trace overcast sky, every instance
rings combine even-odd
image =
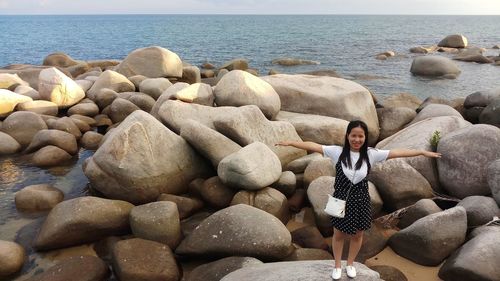
[[[0,0],[0,14],[447,14],[500,15],[500,0],[204,0],[142,0],[138,1],[120,0]]]

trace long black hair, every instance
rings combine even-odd
[[[362,121],[358,120],[354,120],[349,123],[346,131],[343,149],[339,159],[340,162],[350,169],[352,169],[352,166],[350,154],[351,147],[349,142],[348,137],[353,128],[361,127],[365,134],[365,141],[359,150],[360,156],[355,166],[355,170],[359,170],[361,168],[364,161],[366,162],[368,167],[368,172],[371,167],[369,160],[368,153],[368,128],[366,124]]]

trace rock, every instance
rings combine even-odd
[[[292,124],[300,137],[304,141],[311,141],[322,144],[328,144],[343,145],[344,141],[344,136],[349,122],[345,120],[324,116],[309,114],[303,114],[284,111],[280,111],[275,118],[276,121],[286,121]]]
[[[222,182],[219,177],[215,176],[208,179],[204,181],[200,191],[200,195],[204,201],[216,209],[220,209],[228,207],[231,203],[231,201],[236,193],[236,190],[229,187]]]
[[[76,65],[68,67],[62,68],[64,69],[71,74],[71,77],[76,77],[90,70],[92,68],[85,62],[81,62]]]
[[[268,119],[273,119],[279,111],[281,105],[280,98],[271,85],[261,79],[241,70],[236,70],[230,72],[221,79],[217,84],[214,91],[215,99],[215,103],[219,106],[240,106],[253,104],[258,106],[260,109]]]
[[[34,100],[36,101],[31,101],[20,103],[16,106],[16,111],[28,111],[43,115],[47,115],[56,116],[58,113],[58,105],[52,102],[41,100]]]
[[[201,68],[206,69],[215,69],[215,67],[212,63],[206,62],[202,64],[201,67]]]
[[[442,210],[433,200],[429,199],[421,199],[407,209],[399,221],[398,226],[401,229],[406,228],[419,219],[435,213],[441,212]]]
[[[256,69],[249,68],[249,69],[244,70],[244,71],[249,73],[253,75],[258,77],[259,75],[259,71]]]
[[[383,140],[377,144],[376,148],[381,149],[389,149],[404,148],[413,149],[432,150],[429,140],[435,131],[439,131],[441,139],[451,132],[463,128],[470,126],[471,124],[460,117],[448,116],[436,117],[421,121],[405,128],[397,133]],[[441,193],[444,191],[441,187],[438,177],[437,165],[442,159],[437,160],[420,156],[417,157],[397,159],[397,161],[402,161],[407,163],[420,173],[430,184],[434,190]],[[394,171],[390,171],[386,169],[379,170],[385,175],[384,177],[404,179],[405,178],[409,179],[407,174],[399,174]],[[401,167],[397,169],[403,173],[406,170]],[[381,167],[386,163],[380,163]],[[378,188],[382,187],[375,183]],[[398,189],[398,186],[392,187]],[[418,178],[420,176],[414,175]]]
[[[201,78],[211,78],[215,77],[215,71],[212,69],[202,69],[200,72],[200,74]],[[201,81],[201,80],[200,78],[200,83]]]
[[[225,69],[229,71],[236,70],[244,70],[248,69],[248,60],[240,58],[238,59],[234,59],[230,61],[225,62],[219,69]]]
[[[116,92],[127,92],[135,90],[135,85],[131,82],[126,77],[115,71],[108,70],[103,72],[88,91],[87,90],[87,95],[90,99],[95,100],[96,96],[101,89],[107,88],[112,90]]]
[[[281,164],[280,160],[268,146],[260,142],[255,142],[244,147],[238,151],[225,157],[220,162],[217,168],[218,175],[223,183],[236,189],[255,190],[259,190],[270,185],[279,179],[281,175]]]
[[[8,116],[4,121],[2,125],[2,131],[8,134],[12,137],[23,147],[28,146],[37,132],[44,129],[47,129],[47,126],[43,120],[38,114],[31,112],[23,111],[15,112]]]
[[[179,219],[181,220],[191,216],[198,211],[204,207],[204,202],[196,198],[191,198],[173,195],[167,194],[162,194],[158,197],[157,201],[167,201],[175,203],[179,214]]]
[[[93,117],[94,116],[98,114],[99,114],[99,107],[94,103],[80,103],[69,108],[68,112],[67,112],[69,116],[76,114]]]
[[[382,280],[389,281],[408,281],[408,279],[400,270],[395,267],[386,265],[375,265],[377,266],[372,266],[369,268],[379,273]]]
[[[179,80],[179,81],[188,83],[189,84],[193,84],[202,82],[201,81],[201,73],[199,68],[195,66],[189,65],[184,65],[183,68],[182,72],[182,76]]]
[[[70,78],[56,68],[49,68],[41,71],[39,75],[39,81],[38,90],[41,98],[52,102],[58,105],[59,108],[67,108],[77,103],[85,97],[85,93],[81,87]]]
[[[327,194],[333,194],[334,190],[334,182],[335,178],[328,176],[323,176],[313,180],[307,189],[307,196],[311,205],[313,208],[315,220],[317,226],[320,232],[325,236],[331,236],[333,232],[330,221],[331,217],[326,213],[324,212],[324,208],[326,205],[328,199]]]
[[[288,199],[289,208],[292,212],[297,213],[301,211],[308,204],[306,191],[304,189],[300,188],[301,189],[297,189],[295,193],[289,198]]]
[[[421,56],[415,58],[412,63],[410,71],[412,74],[420,76],[441,77],[451,79],[455,79],[461,72],[457,65],[451,60],[445,57],[435,56]]]
[[[488,165],[487,170],[487,182],[490,189],[493,197],[497,203],[498,206],[500,206],[500,159],[496,159],[498,160],[493,161]]]
[[[310,60],[301,59],[291,58],[278,58],[280,59],[275,59],[270,63],[275,64],[276,64],[284,66],[288,66],[305,65],[319,65],[320,63],[321,62]]]
[[[73,114],[73,115],[69,117],[74,121],[76,120],[81,121],[85,123],[89,126],[91,127],[95,127],[97,123],[97,122],[94,118],[87,116],[85,116],[77,114]]]
[[[20,85],[15,88],[14,92],[18,94],[26,96],[31,98],[34,100],[40,100],[41,98],[37,90],[36,90],[29,86]]]
[[[384,108],[391,108],[406,107],[415,110],[422,104],[422,100],[408,93],[398,93],[400,94],[395,94],[385,99],[384,98],[383,104]]]
[[[61,202],[52,209],[43,224],[34,242],[34,247],[39,250],[45,250],[61,248],[98,240],[107,236],[123,234],[129,230],[129,214],[134,205],[127,202],[116,200],[111,200],[88,196]]]
[[[464,36],[460,34],[456,34],[452,35],[448,35],[438,43],[439,48],[440,47],[457,48],[463,48],[467,47],[468,43],[467,38]]]
[[[272,187],[279,191],[284,195],[288,197],[292,196],[295,192],[296,188],[296,177],[294,173],[290,171],[283,171],[278,181],[275,182]]]
[[[113,250],[113,256],[112,260],[113,268],[119,280],[124,281],[176,281],[180,280],[180,272],[171,249],[167,246],[157,242],[135,238],[117,242]]]
[[[461,246],[465,239],[467,228],[467,218],[465,209],[462,207],[455,207],[438,213],[432,214],[418,220],[411,225],[393,235],[389,240],[389,245],[397,254],[413,261],[421,265],[430,266],[437,266],[454,251]]]
[[[76,75],[75,82],[78,80],[84,80],[88,77],[90,76],[94,76],[99,77],[102,72],[103,71],[99,68],[97,69],[93,68],[86,72],[77,76]]]
[[[135,237],[155,241],[168,245],[170,249],[175,249],[180,242],[181,238],[181,232],[179,214],[176,203],[165,201],[154,202],[134,207],[130,213],[130,224],[132,232]]]
[[[73,119],[68,117],[63,117],[61,118],[56,120],[53,126],[50,126],[51,129],[54,129],[69,133],[75,136],[77,140],[81,138],[82,135],[80,130],[78,126],[74,123],[77,121]]]
[[[142,75],[150,78],[169,77],[182,77],[182,68],[183,68],[181,60],[178,55],[167,49],[157,46],[148,47],[137,49],[128,54],[126,58],[118,65],[116,71],[128,77],[136,75]]]
[[[270,76],[262,77],[262,79],[270,84],[277,92],[281,100],[281,110],[309,114],[314,114],[333,117],[346,120],[360,119],[367,123],[369,131],[369,135],[368,139],[370,145],[375,144],[379,134],[379,126],[374,103],[370,92],[362,86],[354,82],[338,78],[322,76],[277,74]]]
[[[429,118],[443,116],[455,116],[461,118],[463,118],[461,114],[450,106],[449,105],[439,104],[430,104],[426,106],[416,115],[416,116],[407,126],[411,125],[418,122]]]
[[[61,165],[72,158],[72,156],[62,149],[56,146],[50,145],[44,147],[39,150],[33,155],[32,160],[33,165],[40,167],[48,167]]]
[[[189,84],[181,82],[177,82],[179,83],[176,83],[170,87],[165,91],[162,94],[157,100],[153,106],[150,112],[151,116],[152,115],[159,120],[160,120],[159,110],[161,106],[162,106],[164,102],[170,100],[172,96],[173,96],[179,91],[187,87],[189,87]]]
[[[377,55],[375,58],[378,60],[387,60],[388,57],[386,55],[380,54],[381,55]]]
[[[138,93],[131,93],[131,95],[127,97],[122,96],[127,93],[120,93],[119,92],[118,97],[122,97],[126,99],[134,104],[142,110],[148,112],[150,112],[155,103],[155,100],[150,96],[142,93],[136,92]]]
[[[331,280],[332,264],[332,260],[323,260],[321,261],[299,261],[283,262],[267,263],[258,266],[243,268],[226,275],[221,281],[275,281],[298,280]],[[354,265],[357,271],[356,280],[365,281],[380,281],[382,280],[377,272],[372,270],[360,263],[355,262]],[[345,281],[349,279],[344,273],[341,280]],[[344,261],[342,267],[346,267]]]
[[[429,53],[431,49],[420,46],[416,46],[418,47],[413,47],[409,49],[410,53],[425,54]]]
[[[483,64],[488,63],[493,63],[494,61],[482,55],[459,55],[452,58],[455,60],[463,61],[468,62],[474,62]]]
[[[190,120],[187,120],[182,126],[180,133],[181,136],[187,141],[202,155],[209,159],[214,167],[217,168],[221,160],[227,156],[240,150],[241,146],[231,140],[218,132],[198,122]]]
[[[494,49],[500,49],[500,44],[496,44],[498,45],[495,45],[491,48]]]
[[[371,203],[371,207],[372,217],[375,218],[382,210],[384,202],[383,201],[379,193],[377,188],[373,183],[369,181],[368,184],[368,189]]]
[[[465,208],[467,215],[467,223],[469,228],[474,228],[485,224],[493,220],[495,216],[498,217],[500,216],[500,209],[494,199],[490,197],[484,196],[468,196],[459,202],[457,206],[461,206]]]
[[[95,102],[101,110],[102,109],[103,109],[109,105],[118,97],[118,93],[117,93],[113,90],[106,88],[102,88],[104,89],[99,90],[95,96],[94,98]]]
[[[279,121],[271,121],[267,120],[260,110],[254,105],[240,107],[229,115],[217,115],[213,124],[217,130],[239,144],[244,146],[256,142],[261,142],[267,145],[280,159],[282,166],[299,157],[305,155],[305,151],[290,147],[277,146],[274,144],[284,140],[300,140],[300,138],[291,124],[287,122]]]
[[[140,83],[145,80],[149,78],[148,77],[141,75],[135,75],[127,78],[134,84],[136,89],[139,89]]]
[[[312,153],[296,159],[292,161],[287,164],[284,170],[288,170],[293,172],[295,174],[299,174],[304,173],[305,169],[306,169],[310,162],[316,159],[320,159],[323,158],[322,154],[316,153]]]
[[[442,185],[450,195],[460,198],[464,198],[473,195],[488,195],[491,191],[488,187],[486,176],[487,176],[487,167],[493,161],[500,158],[500,151],[495,148],[500,146],[500,129],[490,125],[479,124],[457,130],[441,137],[438,147],[438,151],[444,155],[438,162],[439,179]],[[462,159],[474,159],[474,161],[465,161]]]
[[[117,127],[107,135],[105,140],[93,156],[86,161],[83,166],[84,173],[89,179],[92,186],[101,192],[107,197],[121,199],[136,203],[144,203],[154,201],[161,193],[178,194],[186,192],[188,183],[193,179],[211,174],[211,170],[207,163],[180,137],[165,127],[157,120],[148,113],[138,110],[130,115]]]
[[[19,103],[31,102],[33,101],[30,97],[14,93],[14,92],[8,90],[0,89],[0,117],[5,117],[9,115],[15,108]]]
[[[1,73],[0,74],[0,89],[10,89],[14,90],[16,87],[21,86],[28,86],[29,84],[21,79],[17,74]]]
[[[257,259],[250,257],[227,257],[219,260],[201,265],[197,267],[187,275],[186,281],[218,281],[225,276],[230,273],[241,268],[252,267],[263,263]]]
[[[131,102],[125,99],[120,98],[116,98],[112,103],[110,106],[110,118],[112,119],[113,123],[117,123],[122,121],[126,119],[129,115],[138,110],[140,110],[140,108]]]
[[[79,64],[79,62],[75,60],[68,55],[64,53],[60,52],[56,52],[58,53],[53,53],[44,58],[43,63],[43,65],[48,66],[68,67],[73,66]]]
[[[16,243],[8,241],[0,240],[0,277],[6,277],[20,271],[24,263],[25,259],[25,251],[22,246]]]
[[[195,83],[178,91],[170,96],[170,99],[174,99],[189,103],[195,103],[208,106],[213,106],[214,104],[215,97],[213,93],[212,88],[210,85],[202,83]]]
[[[88,150],[97,150],[101,141],[102,141],[103,137],[104,136],[96,132],[91,131],[87,131],[82,137],[80,141],[80,142],[82,146],[83,147]]]
[[[322,176],[330,176],[334,177],[336,172],[332,160],[329,158],[323,157],[318,159],[312,160],[307,167],[304,172],[304,176],[303,183],[306,189],[310,184],[312,182],[316,179]]]
[[[103,281],[107,280],[110,273],[108,266],[104,261],[97,257],[91,256],[72,256],[59,262],[45,271],[33,276],[25,281],[62,281],[66,280],[79,281]]]
[[[286,228],[276,217],[256,208],[243,204],[238,204],[219,211],[215,213],[206,219],[188,236],[183,240],[176,250],[176,254],[191,256],[195,255],[214,256],[249,256],[264,260],[275,260],[284,258],[290,253],[291,239],[290,233]],[[257,225],[261,227],[254,227]]]
[[[429,96],[431,97],[426,98],[422,103],[416,110],[417,113],[424,109],[424,108],[430,104],[439,104],[448,105],[452,107],[454,106],[451,101],[441,98],[433,96]]]
[[[21,146],[14,138],[9,135],[5,133],[0,131],[0,155],[4,155],[13,154],[21,150]]]
[[[90,67],[95,68],[106,69],[111,68],[118,65],[121,62],[118,60],[111,60],[105,59],[107,60],[91,60],[87,61]]]
[[[292,242],[304,248],[312,248],[316,249],[329,250],[329,245],[326,243],[324,238],[317,228],[313,226],[305,226],[295,230],[291,232],[292,238]]]
[[[45,129],[39,131],[34,135],[33,139],[30,144],[26,149],[27,153],[33,152],[43,147],[50,145],[56,146],[61,149],[72,155],[74,155],[78,152],[78,148],[75,136],[70,133],[58,130],[49,130]]]
[[[258,191],[250,191],[242,190],[235,194],[231,202],[231,205],[244,204],[249,205],[267,212],[271,214],[279,219],[285,224],[287,223],[290,217],[287,199],[284,195],[275,189],[273,188],[267,187],[263,189]]]
[[[475,92],[467,96],[464,102],[464,104],[465,108],[480,107],[485,107],[489,105],[493,100],[499,97],[500,97],[500,88],[493,88],[493,89]]]
[[[499,280],[500,272],[500,268],[496,265],[496,261],[500,260],[500,243],[498,233],[492,232],[486,232],[470,240],[449,257],[439,270],[439,277],[445,281],[460,280]]]
[[[484,108],[479,116],[479,120],[478,120],[480,123],[493,125],[499,128],[500,128],[500,97],[498,97],[491,101],[489,105]]]
[[[172,84],[168,79],[164,78],[147,78],[142,81],[139,86],[139,91],[146,94],[150,96],[155,100],[157,100],[163,92],[173,85]]]
[[[296,261],[317,260],[332,260],[334,259],[331,253],[331,252],[320,249],[300,248],[296,248],[290,255],[283,260],[286,261]]]
[[[362,243],[361,248],[356,258],[356,262],[357,261],[365,263],[367,259],[371,258],[375,256],[381,252],[386,248],[389,238],[387,231],[383,226],[379,226],[377,223],[373,223],[369,229],[365,231]],[[344,247],[343,257],[347,260],[348,254],[348,248]]]
[[[48,184],[40,184],[34,185],[27,186],[22,189],[15,194],[15,202],[17,210],[26,211],[46,211],[51,209],[63,200],[64,196],[63,192],[56,188],[55,188]]]
[[[377,113],[379,120],[380,127],[380,131],[379,140],[382,140],[388,137],[393,135],[402,129],[415,118],[416,114],[415,110],[411,109],[407,107],[392,107],[387,108],[377,108]]]

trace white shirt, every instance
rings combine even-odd
[[[355,166],[359,158],[360,153],[351,151],[350,155],[351,157],[352,168],[350,169],[343,164],[341,164],[344,174],[351,180],[354,185],[360,182],[366,177],[368,172],[368,167],[365,161],[359,170],[355,170]],[[368,157],[372,168],[375,164],[386,160],[389,154],[389,150],[381,150],[373,148],[368,148]],[[324,156],[329,158],[333,161],[334,168],[337,163],[344,147],[333,145],[331,146],[322,146]]]

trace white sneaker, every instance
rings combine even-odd
[[[339,280],[341,277],[342,269],[340,268],[334,268],[331,275],[334,280]]]
[[[353,265],[351,266],[347,265],[346,268],[346,272],[348,277],[353,278],[357,277],[356,276],[356,270],[354,266]]]

